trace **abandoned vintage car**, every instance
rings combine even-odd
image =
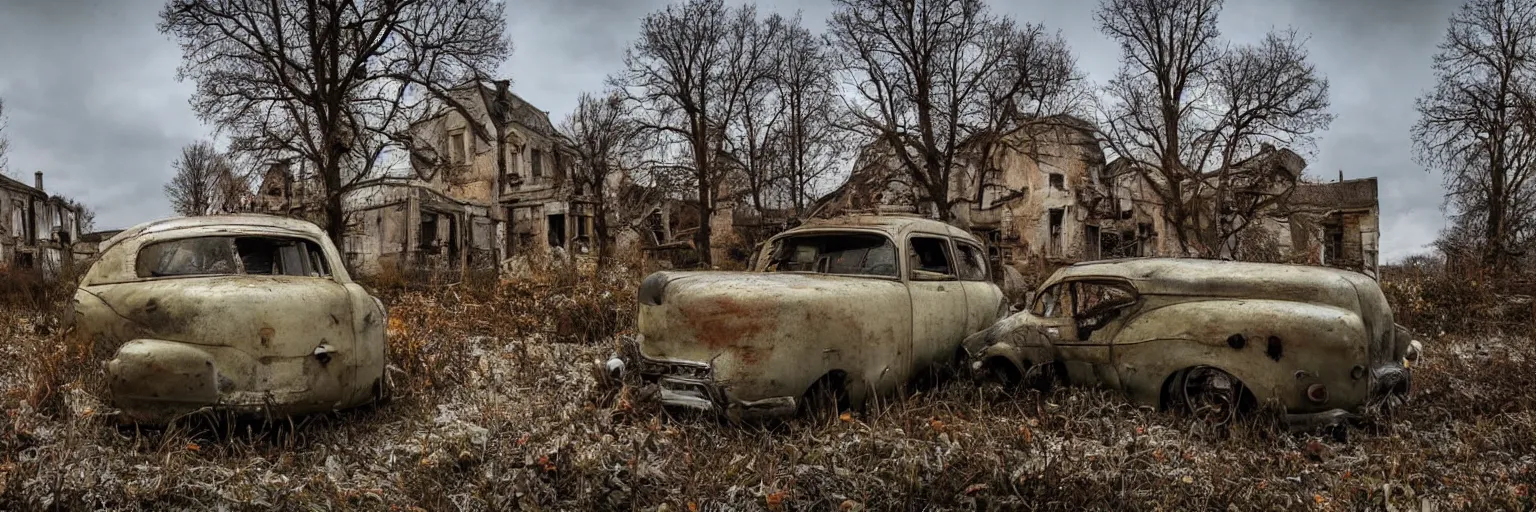
[[[1050,383],[1055,381],[1120,389],[1138,403],[1162,407],[1183,406],[1209,419],[1223,422],[1245,406],[1271,404],[1283,407],[1292,426],[1314,424],[1321,418],[1343,418],[1374,398],[1407,391],[1411,376],[1405,360],[1411,342],[1405,330],[1394,323],[1392,312],[1377,282],[1359,273],[1322,267],[1185,259],[1149,258],[1082,263],[1061,269],[1044,282],[1026,309],[965,340],[971,366],[980,376],[1014,382]]]
[[[734,419],[794,414],[811,399],[824,398],[827,406],[857,407],[876,394],[897,390],[919,371],[957,361],[960,343],[967,335],[994,324],[1006,310],[1001,291],[989,279],[983,244],[974,236],[938,221],[898,216],[855,216],[809,222],[767,240],[747,272],[657,272],[644,279],[638,291],[639,373],[658,382],[665,405],[723,413]]]
[[[140,224],[105,241],[98,259],[83,278],[74,299],[74,335],[79,343],[92,343],[105,364],[112,401],[132,422],[164,423],[191,412],[213,409],[267,417],[340,409],[387,397],[385,338],[386,311],[382,303],[351,280],[336,249],[323,231],[310,222],[265,215],[224,215],[163,220]]]

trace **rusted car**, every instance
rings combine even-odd
[[[820,410],[861,406],[869,397],[898,390],[919,372],[960,361],[959,343],[968,335],[994,324],[1006,311],[1001,291],[989,279],[984,247],[976,237],[939,221],[897,216],[853,216],[810,222],[767,240],[746,272],[658,272],[645,277],[638,290],[639,373],[659,385],[664,405],[722,413],[733,419],[790,415],[819,400]]]
[[[1320,420],[1345,418],[1373,399],[1406,395],[1412,375],[1405,361],[1411,341],[1406,331],[1394,323],[1392,312],[1378,284],[1366,275],[1333,268],[1188,259],[1150,258],[1081,263],[1059,270],[1041,285],[1026,309],[965,340],[971,368],[982,377],[1012,383],[1048,384],[1059,381],[1121,390],[1136,402],[1152,406],[1185,408],[1222,423],[1246,407],[1270,404],[1283,408],[1290,425],[1316,425]]]
[[[310,222],[266,215],[229,215],[169,219],[137,225],[103,242],[98,259],[82,279],[74,299],[73,334],[80,343],[92,344],[105,365],[112,400],[127,419],[141,423],[164,423],[197,410],[222,410],[245,416],[276,416],[342,409],[387,397],[385,329],[387,319],[384,305],[351,280],[335,247],[323,231]]]

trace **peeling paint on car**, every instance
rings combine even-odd
[[[954,362],[964,336],[991,324],[1004,309],[1002,292],[987,277],[985,264],[972,270],[956,258],[958,243],[985,255],[980,240],[962,230],[937,221],[901,216],[857,216],[815,221],[783,233],[765,243],[749,272],[658,272],[645,278],[637,294],[642,374],[661,385],[663,402],[674,407],[711,410],[736,418],[793,414],[817,383],[824,383],[854,407],[874,396],[894,392],[920,371]],[[913,236],[945,243],[949,265],[932,251],[919,258],[910,247]],[[930,274],[914,279],[917,264],[931,265]]]
[[[1254,403],[1280,407],[1299,423],[1342,416],[1334,410],[1355,411],[1370,401],[1391,394],[1406,394],[1411,375],[1404,360],[1412,339],[1395,322],[1378,283],[1361,273],[1321,267],[1167,258],[1142,258],[1078,264],[1059,270],[1041,286],[1030,307],[965,340],[972,368],[982,373],[1007,372],[1021,376],[1040,366],[1062,369],[1066,383],[1119,389],[1139,403],[1166,408],[1178,394],[1172,392],[1192,369],[1213,368],[1238,381]],[[1116,302],[1106,305],[1102,301],[1113,294]],[[1059,308],[1042,301],[1061,300]],[[1118,292],[1102,293],[1109,286]]]
[[[207,409],[273,417],[339,409],[360,405],[387,396],[384,324],[374,319],[388,317],[383,304],[351,280],[336,250],[323,231],[309,222],[266,215],[227,215],[163,220],[136,226],[110,239],[80,284],[75,297],[75,332],[79,342],[92,344],[105,365],[113,402],[133,422],[162,424],[189,413]],[[149,263],[143,249],[156,244],[189,240],[212,248],[227,242],[233,252],[208,256],[199,252],[149,251],[162,259]],[[182,265],[174,275],[161,275],[155,267],[170,264]],[[208,264],[221,257],[240,260]]]

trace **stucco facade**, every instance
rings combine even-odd
[[[952,224],[969,229],[986,240],[994,264],[1020,268],[1108,258],[1184,255],[1176,233],[1165,218],[1163,200],[1148,181],[1158,175],[1137,172],[1125,158],[1108,162],[1089,122],[1069,116],[1043,119],[1035,127],[1015,133],[997,147],[988,166],[973,157],[962,157],[951,173],[949,187]],[[1379,218],[1375,178],[1324,183],[1301,180],[1306,161],[1292,151],[1265,146],[1252,157],[1235,165],[1240,173],[1269,173],[1278,178],[1263,178],[1264,194],[1274,194],[1280,200],[1260,210],[1221,251],[1224,256],[1253,256],[1268,261],[1306,262],[1359,270],[1374,275],[1378,257]],[[915,187],[887,147],[877,144],[865,148],[847,182],[815,204],[815,216],[831,216],[853,212],[902,212],[936,216],[937,211],[924,190]],[[1215,193],[1215,185],[1200,188],[1202,194]]]
[[[0,218],[0,267],[11,269],[39,269],[48,275],[77,259],[74,248],[80,236],[78,221],[80,213],[62,197],[48,195],[43,188],[43,173],[38,172],[34,174],[35,183],[31,186],[0,174],[0,212],[5,212]]]

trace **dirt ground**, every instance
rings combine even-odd
[[[1410,405],[1339,437],[1285,434],[1264,414],[1222,430],[1209,429],[1182,415],[1138,408],[1114,393],[1072,388],[1010,395],[959,379],[841,419],[739,427],[707,419],[671,417],[656,407],[644,387],[608,385],[595,368],[617,348],[603,328],[624,333],[629,284],[616,280],[595,285],[538,283],[480,293],[453,287],[387,292],[399,397],[387,405],[269,425],[236,422],[190,423],[155,431],[116,426],[112,409],[99,400],[98,368],[27,310],[0,311],[0,407],[0,509],[465,510],[1530,510],[1536,476],[1536,348],[1524,337],[1427,337]]]

